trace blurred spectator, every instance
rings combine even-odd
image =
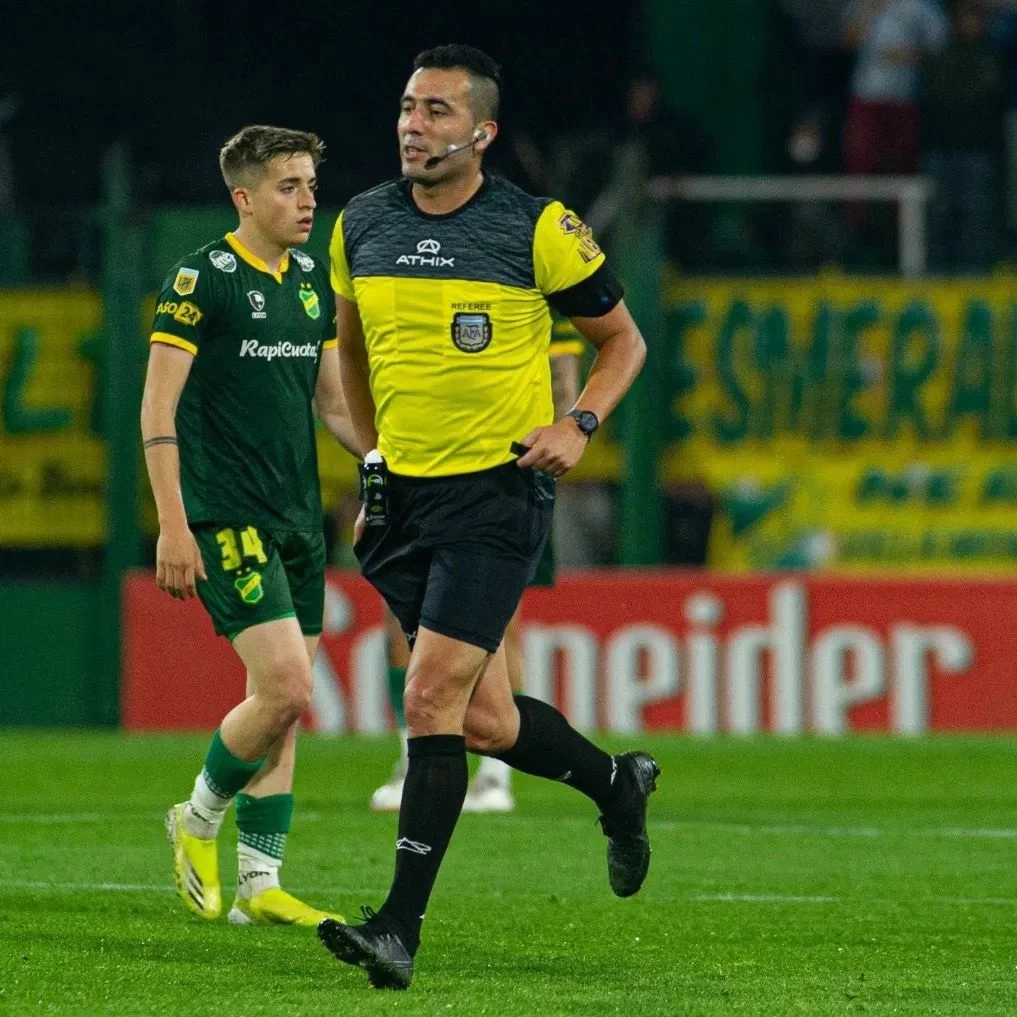
[[[945,17],[933,0],[853,0],[847,11],[844,40],[848,48],[859,51],[851,88],[851,97],[844,137],[845,169],[852,174],[892,173],[911,173],[917,170],[920,144],[919,71],[923,57],[940,49],[946,44],[948,28]]]
[[[951,38],[947,48],[928,58],[924,67],[923,98],[924,170],[936,184],[930,215],[930,263],[934,270],[987,270],[992,258],[1005,77],[1002,53],[987,34],[987,11],[977,0],[958,0],[951,13]]]
[[[656,177],[702,172],[706,163],[706,144],[704,134],[692,122],[668,109],[663,103],[659,81],[652,74],[641,72],[631,76],[626,89],[624,120],[609,149],[609,175],[606,184],[588,210],[587,218],[592,228],[610,244],[610,233],[630,188],[639,181]],[[704,214],[699,207],[670,203],[665,212],[665,252],[673,260],[683,265],[695,261],[705,228]]]
[[[592,215],[591,206],[611,185],[617,171],[619,158],[626,146],[637,146],[647,175],[659,175],[700,171],[705,164],[705,141],[702,131],[663,105],[659,80],[650,72],[637,72],[630,77],[614,111],[606,116],[602,125],[596,129],[557,133],[543,146],[527,132],[517,131],[508,136],[508,151],[494,152],[500,170],[538,193],[555,194],[588,220]],[[603,230],[605,222],[590,221],[593,228]]]
[[[822,108],[826,117],[836,125],[840,123],[841,112],[851,75],[851,55],[843,46],[842,29],[849,0],[781,0],[781,7],[795,27],[804,86],[805,104],[810,108]]]
[[[25,222],[18,212],[16,200],[14,162],[7,127],[20,111],[20,100],[17,95],[0,93],[0,287],[10,287],[25,283],[28,277],[28,230]]]
[[[10,94],[4,95],[0,94],[0,215],[9,215],[14,213],[14,186],[13,163],[5,130],[8,123],[18,113],[19,103],[17,96]]]
[[[785,263],[794,270],[809,270],[842,260],[847,245],[843,220],[829,203],[803,201],[792,205],[787,216],[782,212],[774,219],[773,228],[779,237]],[[829,121],[831,114],[828,104],[815,104],[803,112],[793,124],[787,139],[781,165],[782,171],[790,175],[835,173],[838,169],[838,162],[831,136]]]
[[[1012,240],[1017,234],[1017,0],[995,0],[993,6],[996,12],[992,22],[992,36],[1003,49],[1007,67],[1007,108],[1004,117],[1005,180],[1006,210],[1005,221]]]

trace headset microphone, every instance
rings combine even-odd
[[[450,146],[445,153],[439,156],[432,156],[425,161],[424,168],[428,170],[439,164],[450,156],[464,150],[471,149],[478,143],[486,140],[487,136],[486,132],[482,130],[478,130],[473,137],[470,142],[455,146]]]

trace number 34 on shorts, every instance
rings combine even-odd
[[[324,541],[321,532],[308,533],[267,530],[252,525],[226,526],[219,524],[203,524],[195,527],[194,533],[205,563],[209,581],[198,583],[198,593],[218,633],[232,637],[251,625],[295,614],[305,635],[321,632],[324,592]]]
[[[239,568],[245,559],[252,559],[263,566],[268,560],[260,537],[255,526],[248,526],[240,530],[227,527],[216,531],[215,538],[221,549],[222,555],[222,568],[227,571],[233,571]]]

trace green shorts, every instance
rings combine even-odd
[[[528,585],[532,587],[554,587],[556,579],[556,565],[553,550],[551,537],[549,536],[546,542],[534,576]]]
[[[323,533],[264,529],[253,526],[223,526],[217,523],[201,523],[192,527],[209,579],[197,583],[197,592],[212,620],[216,633],[232,639],[251,626],[286,617],[297,617],[303,635],[320,635],[323,626],[325,549]]]

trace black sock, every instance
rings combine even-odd
[[[434,735],[408,738],[408,765],[399,817],[395,872],[390,892],[379,913],[397,921],[409,935],[407,947],[413,954],[418,946],[421,922],[441,863],[461,811],[467,788],[468,774],[464,737],[460,735]]]
[[[603,810],[608,810],[615,800],[615,764],[613,758],[572,728],[561,713],[545,702],[523,695],[515,695],[515,701],[520,717],[520,731],[515,745],[495,756],[519,771],[564,783],[587,795]]]

